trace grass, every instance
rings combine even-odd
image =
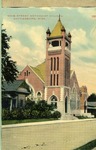
[[[16,124],[23,123],[36,122],[50,121],[57,120],[52,118],[50,119],[31,119],[17,120],[4,120],[2,121],[2,125]]]
[[[92,141],[87,143],[87,144],[84,145],[78,148],[74,149],[75,150],[91,150],[96,147],[96,139]]]

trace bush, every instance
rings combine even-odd
[[[33,102],[35,101],[27,100],[24,110],[23,108],[17,108],[13,109],[10,113],[10,111],[6,109],[3,110],[2,115],[2,119],[5,120],[13,119],[14,120],[30,119],[32,119],[30,118],[36,119],[40,118],[38,119],[45,118],[43,119],[49,118],[53,118],[57,119],[61,117],[61,113],[59,111],[55,111],[55,113],[53,107],[51,104],[46,104],[48,103],[44,100],[36,102],[38,103]]]
[[[15,109],[11,111],[12,119],[17,119],[18,118],[17,115],[18,113],[18,109]]]
[[[39,112],[40,111],[35,110],[31,111],[31,118],[37,119],[38,117],[39,119]]]
[[[59,119],[61,117],[61,113],[58,111],[54,111],[52,117],[55,119]]]
[[[38,111],[44,111],[49,110],[49,106],[45,100],[42,100],[37,102],[37,106],[36,107]]]
[[[32,100],[28,99],[25,104],[25,109],[29,109],[34,110],[36,109],[36,106],[35,101],[30,101]]]
[[[51,111],[47,110],[45,111],[39,111],[39,118],[51,118],[52,114],[51,115]]]
[[[31,117],[31,110],[29,109],[24,109],[24,110],[23,114],[24,112],[23,116],[24,114],[24,119],[30,119]]]
[[[10,120],[12,116],[11,115],[10,111],[7,109],[2,109],[2,120]]]
[[[52,114],[51,111],[47,111],[46,109],[45,114],[46,118],[52,118]]]
[[[19,108],[18,110],[17,108],[17,119],[20,120],[24,119],[24,110]]]

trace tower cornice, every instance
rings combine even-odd
[[[47,40],[55,39],[59,39],[64,37],[62,36],[55,36],[53,37],[47,37]]]

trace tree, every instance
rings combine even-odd
[[[88,97],[87,101],[90,102],[96,102],[96,94],[94,93],[93,93]]]
[[[96,94],[94,93],[90,95],[87,100],[87,106],[91,108],[89,109],[88,107],[87,110],[88,112],[95,116],[96,119]]]
[[[10,44],[9,46],[10,39],[13,37],[7,35],[9,34],[6,33],[6,29],[2,29],[1,32],[1,44],[2,42],[1,49],[1,55],[2,59],[1,63],[2,71],[2,82],[5,81],[10,82],[14,82],[12,81],[16,80],[18,73],[19,73],[16,66],[16,62],[12,60],[9,54],[8,50],[10,49]]]

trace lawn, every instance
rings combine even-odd
[[[4,120],[2,121],[2,125],[16,124],[23,123],[36,122],[50,121],[57,120],[52,118],[50,119],[31,119],[17,120]]]

